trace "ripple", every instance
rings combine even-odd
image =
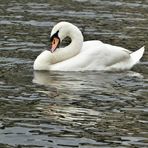
[[[147,59],[148,55],[146,50],[141,62],[134,67],[132,71],[116,72],[98,72],[94,71],[90,72],[34,72],[32,67],[34,59],[43,50],[45,50],[49,42],[49,33],[54,24],[60,21],[69,21],[77,25],[82,31],[86,40],[94,39],[98,39],[104,42],[121,46],[133,50],[137,49],[144,45],[147,47],[147,5],[146,1],[131,0],[130,2],[121,0],[115,1],[107,0],[103,1],[99,0],[85,0],[59,1],[51,0],[50,3],[45,0],[42,3],[38,0],[34,2],[27,0],[27,2],[21,2],[14,0],[10,2],[6,1],[0,1],[1,14],[0,15],[0,52],[1,56],[0,61],[0,133],[0,147],[55,147],[59,148],[64,147],[77,147],[84,148],[89,147],[93,148],[104,147],[147,147],[147,110],[147,103],[148,87],[147,83],[148,79]]]

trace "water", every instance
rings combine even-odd
[[[129,147],[148,147],[148,103],[147,99],[148,95],[148,60],[147,62],[148,54],[147,50],[148,46],[148,27],[148,16],[147,12],[148,8],[148,0],[114,0],[116,1],[108,0],[63,0],[57,1],[53,0],[33,1],[29,0],[21,1],[16,0],[10,1],[6,0],[0,2],[0,79],[0,147],[7,148],[19,147],[24,148],[28,147],[31,148],[43,147],[56,148],[92,148],[105,147],[103,148],[116,147],[120,148]],[[146,46],[146,51],[141,62],[130,71],[120,72],[64,72],[34,72],[32,68],[33,62],[37,55],[47,47],[49,43],[49,34],[54,24],[62,20],[69,21],[77,25],[82,31],[85,37],[85,40],[98,39],[104,42],[125,47],[134,51],[144,45]]]

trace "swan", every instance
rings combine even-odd
[[[106,44],[98,40],[84,41],[83,40],[83,36],[80,30],[74,25],[68,22],[60,22],[54,26],[51,32],[50,39],[51,43],[51,47],[47,50],[43,51],[35,60],[33,66],[34,70],[65,71],[77,71],[94,70],[115,71],[123,70],[127,70],[131,69],[134,65],[138,63],[144,53],[144,47],[143,47],[138,50],[134,52],[118,46],[114,46],[109,44]],[[71,37],[71,43],[67,46],[62,48],[58,48],[62,40],[67,37]]]

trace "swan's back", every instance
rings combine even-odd
[[[58,63],[52,66],[52,69],[55,70],[75,71],[92,70],[107,70],[112,71],[125,70],[129,69],[135,65],[137,63],[138,63],[143,54],[144,50],[144,47],[132,53],[132,52],[126,49],[121,47],[115,46],[108,44],[104,44],[103,42],[99,41],[87,41],[83,43],[83,46],[79,54],[70,59],[67,60],[60,63]]]

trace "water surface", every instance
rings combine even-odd
[[[148,60],[148,54],[147,50],[148,44],[148,27],[148,15],[147,11],[148,7],[148,0],[103,0],[65,0],[57,1],[53,0],[33,1],[29,0],[21,1],[16,0],[10,1],[6,0],[0,2],[0,79],[0,147],[5,148],[11,148],[16,147],[27,148],[47,147],[54,148],[69,148],[78,147],[82,148],[115,147],[148,147],[148,122],[147,118],[148,114]],[[98,39],[104,42],[124,47],[133,51],[145,45],[146,51],[141,62],[130,71],[120,72],[97,72],[93,71],[89,72],[34,72],[32,68],[33,62],[37,55],[42,51],[46,49],[49,44],[49,35],[53,25],[60,21],[70,21],[79,27],[83,33],[85,40]]]

